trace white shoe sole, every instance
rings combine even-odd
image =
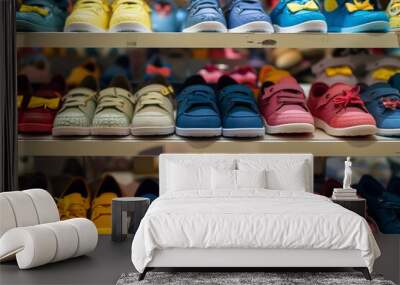
[[[256,22],[251,22],[237,27],[229,30],[230,33],[242,33],[255,32],[272,33],[274,32],[274,28],[271,23],[263,21],[254,21]]]
[[[175,131],[175,126],[170,126],[164,127],[166,126],[162,126],[158,127],[139,127],[131,128],[131,134],[137,136],[149,136],[166,135],[170,135],[174,133]]]
[[[304,133],[312,133],[316,130],[315,129],[314,125],[306,123],[293,123],[280,125],[272,126],[268,125],[265,121],[266,129],[266,133],[269,134],[283,134]]]
[[[265,135],[265,128],[244,128],[226,129],[225,128],[221,130],[224,137],[260,137]]]
[[[372,31],[381,31],[386,29],[390,29],[389,26],[388,22],[384,21],[374,21],[376,22],[372,22],[356,26],[345,28],[341,28],[339,32],[346,33],[369,32]]]
[[[97,127],[93,128],[92,126],[91,131],[91,135],[98,136],[126,136],[130,135],[130,129],[127,127]]]
[[[310,32],[317,32],[326,33],[327,31],[327,24],[325,21],[317,20],[313,20],[291,26],[287,27],[281,27],[278,25],[274,25],[275,31],[278,33],[289,33]]]
[[[211,21],[207,22],[202,22],[184,29],[183,30],[182,32],[188,33],[201,32],[227,32],[227,30],[226,26],[221,23],[217,21]]]
[[[52,129],[52,135],[55,136],[86,136],[90,135],[91,132],[89,127],[57,127]]]
[[[394,129],[384,129],[378,128],[376,134],[382,136],[400,136],[400,128]]]
[[[64,32],[85,32],[104,33],[108,31],[103,29],[102,29],[90,24],[84,23],[74,23],[70,25],[64,27]]]
[[[222,132],[222,128],[182,128],[176,127],[176,134],[180,136],[189,137],[213,137],[220,136]]]
[[[377,130],[376,126],[370,125],[362,125],[344,128],[333,128],[323,121],[319,119],[315,118],[315,123],[316,127],[323,130],[328,134],[334,136],[347,136],[345,137],[363,136],[374,135],[377,131]]]
[[[150,33],[153,32],[141,24],[139,23],[121,23],[110,28],[109,31],[110,32],[137,32],[146,33]]]

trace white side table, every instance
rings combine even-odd
[[[129,235],[133,236],[136,232],[139,226],[141,220],[144,216],[150,204],[150,200],[148,198],[136,197],[123,197],[119,198],[114,198],[112,201],[112,241],[122,241],[126,239]]]

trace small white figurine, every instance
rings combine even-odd
[[[343,189],[352,189],[351,186],[352,168],[351,170],[352,162],[350,161],[350,157],[347,157],[347,159],[344,164],[345,164],[344,176],[343,183]]]

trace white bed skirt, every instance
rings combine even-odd
[[[361,255],[360,250],[339,250],[317,249],[198,249],[188,248],[184,249],[178,248],[170,248],[172,249],[155,250],[153,259],[146,267],[244,267],[365,267],[367,266]]]

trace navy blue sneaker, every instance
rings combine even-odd
[[[218,0],[192,0],[188,8],[188,15],[186,19],[185,26],[182,32],[225,32],[227,31],[225,18],[219,4]]]
[[[209,137],[220,136],[222,132],[220,115],[216,99],[216,95],[214,91],[205,81],[200,75],[194,75],[186,80],[183,88],[177,97],[176,133],[178,135],[188,137]]]
[[[232,0],[230,4],[226,9],[226,16],[228,27],[229,32],[239,33],[256,32],[273,33],[274,31],[270,18],[264,10],[259,0]]]
[[[222,115],[223,136],[230,137],[256,137],[265,135],[264,123],[259,111],[254,94],[250,88],[242,84],[238,84],[235,80],[228,76],[222,76],[218,82],[218,91],[219,89],[218,99],[219,107],[221,111]]]

